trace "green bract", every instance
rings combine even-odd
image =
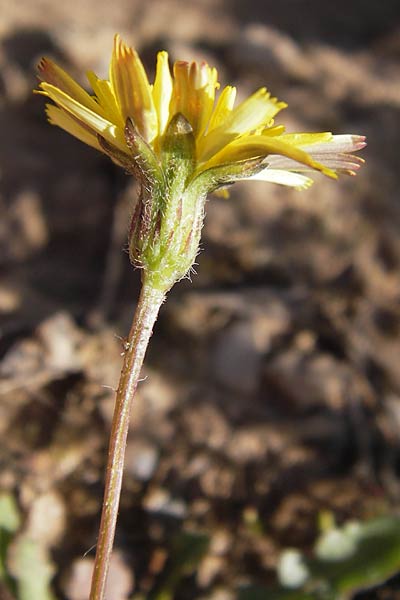
[[[111,158],[137,177],[141,185],[140,194],[133,212],[128,241],[130,259],[135,266],[142,268],[149,284],[156,289],[166,292],[180,279],[190,271],[199,249],[201,230],[203,225],[205,201],[208,194],[239,179],[253,175],[263,168],[264,158],[259,158],[211,168],[196,175],[196,147],[194,133],[190,124],[182,114],[178,113],[171,120],[167,128],[158,158],[136,129],[132,121],[128,119],[125,128],[126,142],[131,151],[131,156],[122,153],[103,138],[98,138],[102,148]]]

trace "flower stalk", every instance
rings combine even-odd
[[[104,598],[108,571],[115,533],[123,474],[126,443],[128,433],[132,403],[140,376],[140,372],[148,345],[159,310],[165,298],[165,294],[149,285],[145,278],[129,335],[125,343],[124,359],[117,391],[109,444],[108,457],[101,521],[97,543],[95,561],[90,596],[90,600],[100,600]]]

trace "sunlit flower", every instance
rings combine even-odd
[[[251,178],[302,188],[310,185],[313,181],[302,173],[307,170],[316,170],[335,178],[337,173],[354,174],[363,161],[358,157],[347,155],[365,146],[364,137],[356,135],[333,135],[329,133],[306,133],[286,134],[283,126],[274,126],[274,119],[278,112],[288,105],[270,96],[266,88],[262,88],[235,107],[236,88],[227,85],[215,99],[219,86],[216,69],[203,64],[176,61],[171,75],[167,52],[159,52],[154,83],[150,84],[142,63],[136,51],[126,45],[116,35],[109,73],[109,80],[99,79],[92,71],[87,74],[94,93],[92,97],[58,66],[48,59],[43,59],[39,65],[41,91],[56,103],[47,105],[47,112],[50,122],[64,129],[87,144],[104,151],[99,141],[98,135],[130,158],[131,152],[124,133],[127,118],[131,118],[138,131],[156,153],[160,154],[160,143],[170,119],[178,113],[182,114],[192,127],[196,141],[196,171],[200,172],[214,166],[261,157],[265,157],[265,168]]]
[[[108,80],[102,80],[89,71],[88,79],[95,95],[90,95],[58,66],[46,58],[39,63],[40,92],[55,102],[46,106],[49,121],[86,143],[109,155],[113,160],[138,177],[142,184],[142,197],[134,212],[130,238],[131,258],[135,263],[150,269],[161,269],[160,258],[167,247],[175,252],[196,254],[203,220],[205,195],[236,181],[246,179],[257,179],[302,189],[309,187],[313,181],[306,172],[317,171],[335,179],[339,172],[354,175],[364,160],[351,154],[365,146],[365,137],[357,135],[334,135],[330,133],[286,133],[283,125],[274,125],[274,118],[286,105],[270,95],[265,87],[235,106],[236,88],[227,85],[217,94],[219,87],[217,71],[204,63],[176,61],[171,72],[166,51],[158,54],[154,83],[150,84],[141,60],[135,50],[127,46],[116,35]],[[186,222],[186,232],[179,241],[176,232],[178,223]],[[148,255],[144,252],[143,239],[146,235],[149,239]],[[155,252],[154,237],[164,240]]]

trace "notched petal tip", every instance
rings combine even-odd
[[[42,57],[37,65],[37,79],[40,81],[39,85],[41,88],[43,83],[48,83],[59,87],[59,79],[57,76],[57,68],[55,64],[49,59],[45,57]],[[34,90],[34,93],[38,93],[38,90]]]
[[[178,70],[181,69],[185,69],[189,70],[191,62],[184,60],[178,60],[174,62],[173,68]]]
[[[169,56],[167,51],[165,50],[159,50],[157,54],[157,59],[160,58],[162,60],[168,60]]]
[[[49,67],[51,63],[50,62],[46,57],[42,57],[39,62],[37,66],[37,70],[38,70],[40,74],[44,73]]]
[[[39,62],[37,66],[38,76],[39,80],[43,82],[49,83],[58,87],[60,87],[60,79],[61,81],[60,73],[63,72],[55,63],[46,57],[42,57]]]
[[[125,44],[122,39],[120,35],[121,34],[115,34],[114,39],[114,50],[115,56],[118,60],[120,58],[124,58],[131,48]]]
[[[116,34],[114,38],[113,59],[118,63],[124,63],[128,60],[132,60],[132,56],[137,58],[137,54],[135,50],[130,46],[125,43],[122,39],[119,34]]]
[[[39,89],[35,89],[33,90],[33,94],[36,94],[41,95],[47,97],[48,97],[48,93],[42,89],[42,83],[39,84]]]
[[[114,41],[114,48],[113,52],[115,61],[120,64],[124,64],[128,63],[129,64],[132,59],[138,61],[139,61],[139,57],[135,49],[130,46],[123,41],[119,34],[116,34]]]
[[[59,78],[58,73],[62,70],[52,60],[46,57],[42,57],[37,65],[38,77],[40,80],[54,85],[58,85],[60,77]]]
[[[321,153],[310,153],[313,158],[314,159],[322,163],[327,167],[334,170],[338,173],[342,174],[355,175],[358,170],[365,162],[364,158],[345,152],[325,153],[319,152]]]
[[[357,151],[362,149],[367,146],[366,136],[362,135],[352,135],[353,149],[352,151]]]
[[[358,151],[364,148],[367,144],[366,140],[366,136],[362,135],[344,134],[337,135],[333,135],[331,139],[326,145],[326,148],[325,152],[338,152],[350,154],[350,153]]]

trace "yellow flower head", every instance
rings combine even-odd
[[[59,67],[47,58],[39,63],[40,91],[55,102],[46,106],[49,120],[89,145],[104,151],[99,136],[129,158],[131,154],[124,131],[127,119],[131,119],[138,132],[158,156],[167,126],[172,118],[178,113],[184,116],[192,128],[195,138],[196,173],[218,166],[261,157],[265,160],[264,169],[251,177],[300,188],[308,187],[313,181],[302,173],[307,170],[316,170],[335,178],[338,172],[354,174],[363,160],[348,154],[365,146],[364,136],[350,135],[335,136],[329,133],[301,134],[285,134],[283,126],[274,126],[274,116],[288,105],[272,97],[264,87],[235,107],[236,88],[227,85],[215,98],[219,87],[217,71],[204,63],[176,61],[171,74],[166,51],[158,52],[154,84],[150,84],[141,60],[135,50],[125,45],[117,34],[115,38],[108,80],[100,79],[90,71],[87,76],[95,95],[90,95]]]
[[[154,84],[150,84],[141,60],[135,50],[125,45],[117,34],[114,43],[108,80],[102,80],[90,71],[87,77],[94,93],[90,95],[58,66],[46,58],[39,63],[40,92],[55,102],[46,106],[49,121],[86,143],[109,155],[113,160],[138,177],[142,184],[142,195],[134,210],[130,238],[130,254],[133,261],[150,273],[162,273],[155,283],[160,287],[167,287],[189,269],[197,253],[204,214],[204,203],[207,193],[242,179],[258,179],[303,189],[310,186],[313,180],[304,172],[315,170],[335,179],[340,172],[353,175],[364,161],[350,153],[365,147],[365,137],[356,135],[333,135],[329,132],[286,134],[283,126],[274,124],[274,118],[286,105],[270,95],[266,88],[262,88],[235,107],[236,88],[227,85],[215,96],[219,87],[217,71],[204,63],[176,61],[171,73],[166,52],[158,52]],[[187,257],[177,268],[176,259],[178,255]]]

